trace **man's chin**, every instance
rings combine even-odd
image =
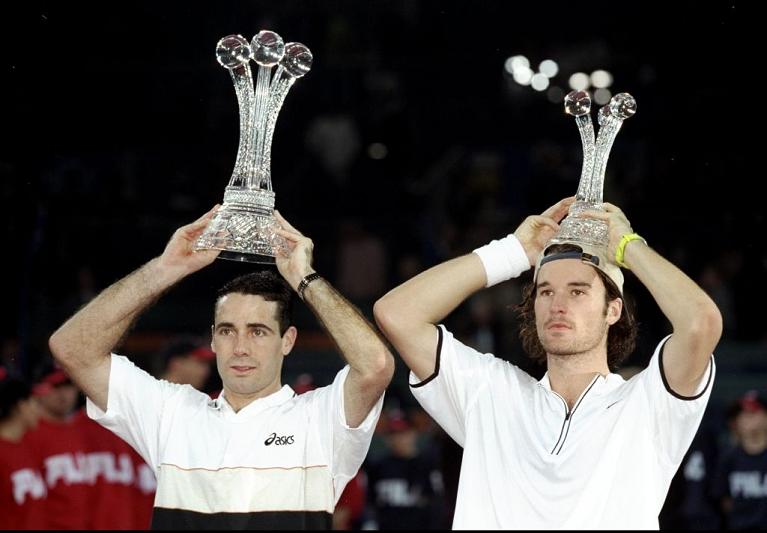
[[[570,356],[576,352],[571,344],[563,342],[562,343],[552,342],[548,342],[542,345],[545,351],[548,355],[561,357],[566,356]]]

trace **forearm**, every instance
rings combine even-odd
[[[377,311],[376,316],[383,315],[392,318],[386,322],[396,321],[404,325],[435,324],[440,322],[467,298],[485,286],[487,278],[481,260],[476,254],[472,253],[442,263],[425,271],[392,290],[379,300],[376,305]]]
[[[642,242],[637,240],[626,245],[624,259],[625,263],[649,291],[663,313],[670,321],[675,332],[710,329],[712,317],[719,317],[718,309],[712,300],[697,284],[678,268]]]
[[[714,303],[697,284],[676,267],[640,241],[632,241],[626,246],[624,260],[627,265],[647,288],[664,314],[672,324],[673,335],[664,347],[663,358],[663,369],[667,382],[673,391],[685,397],[693,396],[699,388],[700,383],[709,365],[709,359],[721,336],[722,326],[721,314]]]
[[[177,281],[178,277],[160,268],[158,257],[104,290],[93,300],[69,319],[51,336],[50,347],[55,357],[65,368],[94,366],[108,355],[120,341],[132,324],[160,295]]]
[[[322,277],[309,284],[303,294],[304,300],[336,344],[342,355],[353,371],[373,379],[383,378],[387,371],[393,371],[393,360],[384,342],[367,319],[328,282]]]

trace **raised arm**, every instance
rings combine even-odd
[[[386,345],[374,328],[356,308],[349,302],[325,279],[317,278],[310,282],[303,291],[304,300],[337,345],[344,358],[351,368],[344,387],[344,402],[346,421],[350,427],[357,427],[363,422],[391,381],[394,370],[394,360]],[[313,243],[285,220],[276,210],[274,214],[284,229],[277,232],[288,240],[289,252],[276,258],[279,272],[296,291],[305,276],[315,273],[311,265],[312,261]]]
[[[392,290],[375,303],[374,312],[378,325],[397,350],[407,365],[420,380],[426,379],[435,372],[438,333],[434,327],[467,298],[478,290],[517,275],[534,264],[545,243],[558,230],[558,222],[564,217],[573,199],[567,198],[546,210],[540,215],[528,216],[512,235],[481,248],[473,253],[450,260],[429,269]],[[511,264],[514,248],[521,246],[527,257],[527,264],[520,265]]]
[[[211,263],[218,255],[218,251],[193,252],[192,248],[196,238],[200,235],[218,207],[217,206],[196,221],[180,228],[174,233],[161,256],[153,259],[132,273],[110,286],[64,323],[49,339],[49,345],[53,356],[84,392],[100,409],[106,411],[110,370],[110,354],[139,315],[170,287],[189,274]]]
[[[693,396],[706,370],[710,357],[720,338],[722,330],[722,319],[719,309],[706,293],[691,279],[679,269],[648,246],[640,239],[630,241],[625,245],[623,262],[637,277],[649,291],[663,313],[672,325],[673,333],[663,350],[663,369],[670,388],[680,396]],[[590,216],[608,221],[610,226],[610,239],[609,248],[611,257],[615,257],[615,253],[622,237],[634,233],[626,216],[616,205],[604,203],[606,213],[590,213]]]

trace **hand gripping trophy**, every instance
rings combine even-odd
[[[613,96],[609,103],[601,108],[598,114],[598,123],[600,127],[596,141],[590,113],[591,107],[591,99],[587,91],[572,91],[566,96],[564,104],[566,113],[575,117],[582,141],[583,151],[583,166],[575,201],[571,206],[567,216],[562,222],[558,233],[550,239],[545,248],[555,244],[574,244],[580,246],[590,261],[605,261],[604,267],[608,267],[607,247],[609,238],[607,222],[597,219],[578,217],[578,214],[588,210],[602,211],[604,181],[607,161],[614,141],[624,121],[636,113],[636,100],[627,93],[620,93]]]
[[[272,188],[270,167],[271,145],[276,120],[288,92],[296,80],[310,70],[313,58],[309,49],[301,43],[284,43],[282,38],[274,32],[262,30],[249,42],[240,35],[229,35],[217,42],[216,53],[218,62],[230,71],[234,84],[239,106],[240,124],[240,138],[236,162],[228,185],[225,189],[223,203],[195,245],[195,250],[208,249],[222,250],[219,258],[258,263],[275,263],[275,248],[286,247],[285,241],[274,231],[280,227],[274,217],[275,194]],[[249,63],[252,58],[258,65],[255,91]]]

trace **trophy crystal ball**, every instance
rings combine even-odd
[[[287,245],[284,239],[274,232],[281,227],[274,217],[275,194],[272,188],[270,164],[272,139],[277,118],[286,96],[295,81],[310,70],[313,58],[309,49],[302,44],[294,42],[284,43],[279,34],[263,29],[250,42],[240,35],[229,35],[218,41],[216,48],[217,61],[230,72],[235,88],[239,107],[240,129],[239,145],[233,172],[224,193],[223,203],[195,244],[195,250],[212,249],[222,250],[218,258],[259,263],[274,263],[277,249],[285,249]],[[250,59],[258,64],[255,90],[250,68]]]
[[[598,113],[598,123],[600,127],[596,141],[590,113],[591,107],[591,97],[587,91],[572,91],[565,98],[564,104],[566,113],[575,117],[581,138],[583,150],[583,165],[575,202],[571,205],[567,217],[562,221],[559,231],[547,244],[580,243],[607,249],[609,237],[607,223],[601,220],[577,217],[579,213],[589,210],[594,211],[602,211],[604,181],[607,161],[614,141],[624,121],[636,113],[636,101],[629,93],[620,93],[613,96],[607,105],[603,106]]]

